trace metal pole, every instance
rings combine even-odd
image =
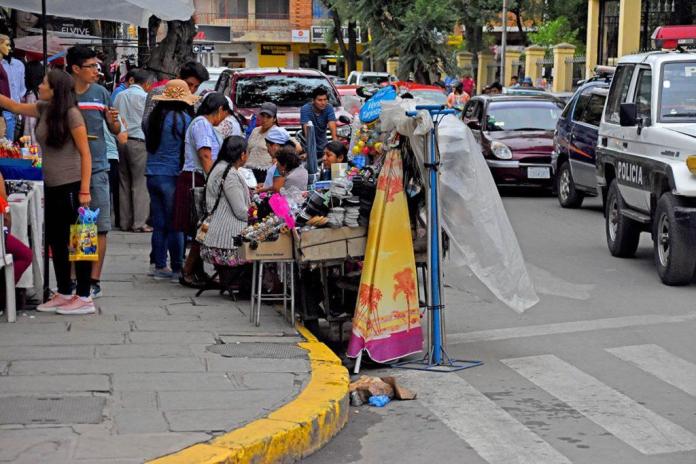
[[[438,177],[435,141],[435,133],[436,129],[434,126],[430,134],[430,146],[429,161],[431,165],[429,174],[431,195],[430,196],[430,216],[429,214],[431,237],[430,264],[432,304],[431,312],[432,316],[431,325],[433,334],[432,339],[432,362],[436,365],[440,365],[442,361],[442,336],[441,313],[441,294],[440,245],[440,230],[438,204]]]
[[[42,0],[41,5],[42,9],[41,13],[42,27],[42,37],[43,55],[44,73],[47,73],[48,66],[47,39],[47,28],[46,19],[47,13],[46,4],[46,0]]]
[[[506,85],[505,58],[507,46],[507,29],[508,23],[507,19],[508,13],[508,0],[503,0],[502,21],[502,28],[501,47],[500,51],[501,55],[500,60],[501,65],[500,72],[500,83],[503,87]]]

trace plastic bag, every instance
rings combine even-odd
[[[96,222],[99,213],[99,209],[92,211],[87,208],[80,208],[77,223],[70,226],[69,257],[69,261],[98,261],[98,232]]]
[[[440,199],[443,227],[450,239],[450,265],[447,270],[447,283],[457,289],[465,279],[451,277],[460,272],[462,266],[468,266],[478,279],[485,284],[494,295],[519,314],[540,301],[528,272],[516,236],[505,211],[498,191],[480,148],[468,127],[454,116],[446,116],[439,126],[438,141],[441,156]],[[384,102],[381,118],[382,130],[396,130],[401,134],[409,137],[424,177],[426,173],[423,164],[425,157],[429,131],[434,124],[428,112],[420,110],[415,118],[405,116],[407,111],[413,111],[418,102],[403,100],[399,102]]]

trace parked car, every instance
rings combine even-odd
[[[201,95],[207,91],[213,91],[215,88],[220,75],[228,68],[222,67],[206,67],[209,74],[209,80],[202,82],[197,91],[195,95]]]
[[[350,135],[350,125],[345,123],[346,117],[350,122],[351,116],[343,109],[338,91],[329,78],[324,74],[316,70],[304,69],[270,68],[249,69],[225,70],[220,76],[216,86],[216,90],[222,92],[231,98],[235,110],[249,120],[257,113],[261,104],[268,101],[275,103],[278,107],[278,123],[294,136],[301,129],[300,122],[300,110],[303,105],[312,100],[312,91],[319,86],[325,87],[328,91],[330,104],[334,107],[337,118],[345,121],[337,121],[337,135],[342,138]]]
[[[347,85],[379,85],[385,82],[390,83],[398,79],[394,76],[385,72],[352,71],[349,75],[347,81]]]
[[[392,83],[396,88],[400,95],[401,94],[408,92],[415,98],[420,98],[424,100],[429,104],[436,105],[447,105],[447,95],[445,90],[441,87],[433,85],[427,85],[404,81],[397,81]]]
[[[480,95],[472,98],[466,105],[462,114],[462,119],[472,130],[474,135],[481,145],[484,156],[498,186],[532,186],[551,187],[551,153],[553,149],[553,132],[564,105],[559,100],[550,95],[528,96],[506,95]]]
[[[599,126],[610,83],[609,79],[589,82],[578,89],[563,111],[558,121],[554,137],[554,150],[552,156],[552,167],[555,182],[554,186],[561,206],[565,208],[575,208],[580,207],[585,196],[597,196],[596,165],[596,149]]]

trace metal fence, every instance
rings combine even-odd
[[[566,59],[565,62],[568,65],[572,65],[572,70],[571,74],[572,78],[572,86],[576,88],[578,81],[585,79],[585,74],[586,56],[574,56],[576,57]]]

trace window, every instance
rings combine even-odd
[[[575,121],[582,121],[581,117],[590,99],[592,89],[590,88],[583,92],[579,97],[575,105],[572,118]]]
[[[635,102],[637,107],[637,116],[640,118],[650,118],[652,81],[651,69],[641,69],[639,72],[636,88]]]
[[[660,121],[665,123],[692,122],[696,122],[696,94],[693,89],[696,88],[696,62],[683,61],[679,62],[666,63],[663,68],[663,76],[660,85],[660,102],[658,106],[659,110],[658,116]]]
[[[468,103],[465,109],[464,114],[464,118],[467,122],[475,120],[480,120],[481,116],[480,112],[481,108],[481,104],[479,100],[475,100]]]
[[[601,119],[602,112],[604,108],[606,97],[602,95],[595,94],[590,97],[588,101],[581,119],[582,122],[595,126],[599,126]]]
[[[256,18],[259,19],[270,19],[281,20],[289,18],[289,0],[255,0]]]
[[[218,0],[218,14],[220,18],[247,18],[248,14],[248,0]]]
[[[626,102],[626,99],[630,85],[634,67],[634,65],[623,65],[618,66],[613,78],[605,113],[606,121],[616,124],[620,123],[619,111],[620,111],[620,104]]]
[[[489,105],[485,130],[492,131],[530,131],[534,130],[547,131],[551,131],[555,130],[557,121],[561,113],[562,109],[560,105],[553,102],[519,101],[513,102],[494,102]]]
[[[326,87],[329,92],[329,102],[335,107],[340,105],[338,98],[328,80],[323,77],[278,75],[263,75],[259,76],[242,77],[236,82],[235,97],[235,106],[241,108],[252,108],[260,106],[264,102],[271,101],[279,107],[300,107],[312,100],[312,93],[317,86]]]

